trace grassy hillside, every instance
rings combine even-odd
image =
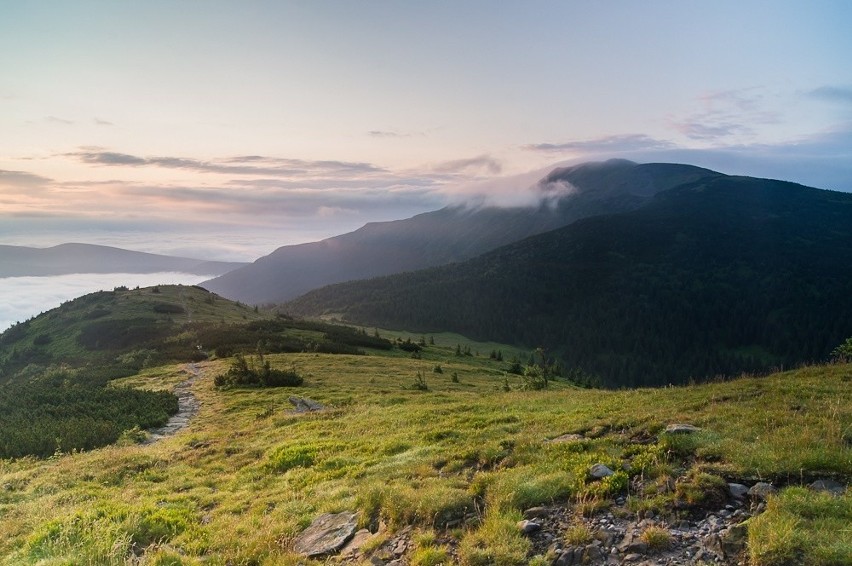
[[[387,545],[404,535],[410,543],[402,559],[408,564],[550,564],[535,539],[521,536],[515,525],[527,507],[556,504],[581,527],[582,516],[608,509],[616,517],[635,517],[653,510],[660,524],[677,524],[705,508],[716,510],[729,501],[719,492],[720,478],[751,483],[761,479],[788,487],[768,502],[766,512],[748,522],[750,564],[848,564],[852,554],[852,495],[834,497],[795,487],[821,477],[848,482],[852,466],[852,364],[812,367],[765,377],[687,387],[625,391],[582,390],[557,381],[544,391],[522,391],[522,378],[505,374],[505,364],[483,356],[455,356],[454,345],[427,345],[417,360],[396,350],[356,356],[301,353],[268,355],[273,367],[296,367],[306,382],[297,392],[328,406],[319,413],[294,414],[287,399],[295,390],[214,388],[213,377],[227,370],[229,360],[200,362],[202,377],[192,385],[201,409],[187,429],[156,444],[116,446],[41,460],[0,460],[0,564],[274,565],[325,563],[298,557],[293,551],[293,538],[322,512],[354,511],[372,534],[356,563],[367,564],[371,556],[386,557]],[[186,377],[182,365],[144,370],[123,384],[154,389],[168,388]],[[702,427],[695,436],[673,436],[662,433],[666,425],[677,422]],[[587,471],[598,462],[618,471],[610,480],[593,482]],[[584,435],[576,442],[546,443],[567,432]],[[414,387],[418,372],[428,390]]]
[[[763,371],[826,359],[830,350],[852,332],[852,195],[762,179],[715,176],[657,194],[652,203],[632,212],[588,218],[461,263],[365,281],[344,283],[313,291],[281,307],[299,316],[336,316],[353,323],[423,332],[450,330],[473,338],[543,348],[560,356],[566,365],[600,377],[609,386],[663,385],[748,371]]]
[[[140,370],[168,363],[199,361],[214,356],[230,356],[236,353],[309,352],[360,354],[364,347],[391,349],[391,343],[348,328],[285,319],[220,298],[198,287],[162,286],[149,288],[92,293],[0,333],[0,457],[49,456],[55,452],[89,449],[114,442],[132,429],[160,426],[178,409],[177,398],[168,392],[153,393],[114,386],[114,379],[134,375]]]

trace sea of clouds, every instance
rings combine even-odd
[[[0,333],[15,324],[57,307],[64,302],[86,294],[102,290],[111,290],[119,286],[126,286],[130,288],[151,286],[161,284],[177,284],[192,285],[210,279],[212,275],[198,275],[182,273],[162,272],[143,274],[113,273],[103,274],[76,274],[40,277],[18,277],[0,278]]]

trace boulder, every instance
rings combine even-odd
[[[589,471],[590,476],[595,479],[602,479],[606,477],[610,476],[614,474],[613,470],[602,464],[599,463],[592,466]]]
[[[335,514],[323,514],[316,518],[311,525],[296,538],[294,545],[295,552],[306,557],[319,557],[333,554],[340,550],[349,539],[353,537],[357,527],[357,513],[349,512],[343,512]]]
[[[539,523],[529,520],[524,519],[518,522],[517,526],[522,535],[528,536],[542,529]]]
[[[523,513],[524,519],[533,519],[546,517],[549,513],[547,508],[539,506],[526,509]]]
[[[748,490],[748,495],[753,499],[764,501],[772,494],[776,493],[776,488],[769,483],[763,482],[758,482]]]
[[[748,494],[749,490],[747,486],[737,483],[728,483],[729,494],[734,498],[740,500],[745,499]]]
[[[565,434],[545,441],[545,443],[550,444],[564,443],[573,442],[578,442],[582,441],[586,439],[583,435],[577,434]]]
[[[309,412],[318,411],[324,409],[324,406],[319,403],[308,398],[304,398],[293,396],[289,397],[289,401],[294,407],[296,412]]]
[[[748,539],[748,528],[746,524],[740,523],[722,530],[717,534],[713,534],[707,537],[705,541],[705,546],[722,558],[727,560],[731,560],[737,557],[743,552],[746,547]]]
[[[824,491],[836,496],[842,496],[846,491],[846,486],[840,483],[830,479],[823,479],[812,482],[808,487],[813,490],[818,491]]]

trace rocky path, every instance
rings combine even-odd
[[[186,364],[185,369],[190,375],[190,377],[178,384],[175,388],[174,393],[178,398],[178,412],[170,418],[164,426],[149,430],[150,435],[144,444],[151,444],[174,434],[187,426],[190,420],[197,412],[200,404],[191,391],[192,387],[195,382],[201,375],[201,369],[197,363]]]

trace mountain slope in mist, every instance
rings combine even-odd
[[[285,246],[247,266],[206,282],[202,286],[228,298],[254,304],[282,302],[328,284],[392,274],[446,264],[471,258],[498,247],[569,224],[577,219],[602,214],[636,209],[647,203],[653,195],[683,182],[716,176],[715,172],[687,165],[663,164],[638,164],[623,159],[556,169],[540,181],[534,188],[543,204],[529,208],[467,207],[449,207],[403,220],[368,224],[354,232],[308,244]]]
[[[358,324],[419,332],[453,331],[476,339],[545,348],[568,364],[613,386],[657,385],[820,360],[852,332],[852,195],[809,188],[781,181],[716,175],[657,194],[646,207],[629,212],[580,220],[569,226],[527,239],[465,262],[366,281],[344,283],[316,290],[282,307],[290,313],[303,316],[333,315]]]
[[[245,263],[208,261],[196,259],[131,251],[113,247],[87,244],[68,243],[48,248],[37,248],[18,246],[0,245],[0,277],[43,276],[61,275],[79,273],[140,273],[177,272],[204,275],[220,275],[245,265]]]

